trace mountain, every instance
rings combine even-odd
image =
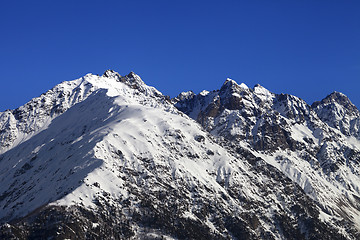
[[[358,110],[344,94],[336,92],[332,93],[320,102],[316,102],[310,106],[303,100],[294,96],[286,94],[274,94],[258,84],[252,89],[243,84],[238,85],[235,81],[228,78],[219,90],[197,94],[181,93],[178,97],[172,100],[176,107],[197,121],[209,132],[218,138],[227,140],[236,146],[241,146],[245,145],[254,150],[256,155],[283,173],[302,188],[307,195],[331,218],[341,219],[339,226],[343,225],[345,220],[359,232],[360,226],[360,165],[360,138],[358,132],[360,116]]]
[[[102,76],[89,74],[77,80],[64,82],[15,110],[8,110],[0,114],[0,239],[294,239],[357,239],[360,235],[359,152],[360,142],[357,132],[358,111],[345,96],[338,93],[310,106],[300,99],[290,95],[272,93],[259,85],[251,89],[228,78],[219,91],[204,91],[197,95],[192,92],[183,93],[171,100],[155,89],[148,86],[133,72],[125,76],[108,69]]]

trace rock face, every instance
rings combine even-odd
[[[349,136],[353,136],[359,139],[360,115],[358,110],[344,94],[338,92],[334,92],[329,95],[320,102],[316,102],[312,104],[312,107],[319,117],[319,118],[330,126],[341,131],[344,135]]]
[[[238,146],[247,146],[256,151],[256,155],[260,157],[283,173],[302,188],[307,195],[322,209],[330,216],[346,221],[356,229],[351,231],[359,232],[360,207],[359,196],[360,171],[359,164],[360,154],[359,127],[359,111],[344,94],[336,92],[332,93],[320,102],[316,102],[311,106],[301,99],[287,94],[274,94],[257,84],[253,89],[239,87],[233,80],[230,85],[228,79],[219,90],[213,91],[206,95],[193,95],[187,99],[175,98],[172,101],[177,108],[196,120],[208,131],[213,135],[227,140]]]
[[[258,84],[252,89],[228,79],[219,91],[204,91],[197,95],[192,92],[183,93],[171,101],[154,88],[147,86],[135,72],[124,76],[108,69],[102,77],[90,74],[76,80],[62,83],[16,110],[10,110],[0,113],[0,220],[0,239],[232,239],[359,239],[359,146],[356,134],[347,135],[324,120],[320,113],[332,100],[322,102],[312,107],[294,96],[273,94]],[[346,99],[338,103],[350,112]]]

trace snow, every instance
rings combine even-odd
[[[215,116],[204,117],[204,113],[211,101],[199,102],[196,98],[189,104],[195,108],[189,107],[192,112],[188,115],[194,119],[201,117],[201,124],[213,135],[219,138],[223,137],[231,140],[236,145],[242,145],[251,152],[282,172],[301,187],[319,206],[332,214],[330,218],[323,218],[328,222],[333,222],[336,217],[340,217],[344,212],[350,216],[358,215],[359,211],[356,207],[356,201],[352,199],[352,195],[359,196],[360,169],[355,158],[359,154],[360,144],[359,138],[360,114],[356,111],[349,112],[345,107],[335,102],[330,109],[318,107],[322,110],[315,111],[303,100],[294,96],[285,94],[275,95],[260,85],[256,85],[253,90],[244,94],[240,91],[232,91],[230,95],[240,97],[244,107],[234,110],[224,109]],[[254,151],[251,146],[253,138],[269,138],[269,136],[261,136],[259,129],[267,123],[271,126],[279,126],[285,133],[286,141],[291,141],[293,149],[278,150],[274,152],[268,149],[264,151]],[[219,92],[215,92],[211,99],[219,97]],[[245,195],[254,195],[248,188]],[[223,94],[221,98],[226,99],[229,95]],[[339,205],[339,202],[347,202],[347,204]],[[233,85],[235,80],[228,79]],[[340,168],[332,171],[331,167]],[[218,181],[226,180],[219,177]],[[248,142],[250,146],[243,144]],[[222,175],[226,175],[225,171]]]
[[[96,207],[94,200],[101,196],[105,197],[110,204],[115,204],[115,200],[128,199],[133,195],[126,179],[130,176],[143,187],[156,190],[158,188],[152,179],[161,178],[176,189],[176,180],[181,180],[190,188],[210,189],[210,191],[199,191],[206,198],[230,199],[222,206],[238,214],[245,211],[236,199],[229,195],[227,188],[234,186],[241,186],[240,191],[246,198],[268,206],[264,211],[270,219],[272,214],[284,207],[286,196],[279,196],[270,191],[265,197],[260,195],[261,187],[272,179],[254,172],[245,159],[237,158],[226,149],[215,143],[195,121],[181,113],[171,104],[167,102],[157,90],[144,84],[138,75],[133,74],[130,83],[121,82],[115,73],[106,78],[89,74],[82,78],[59,84],[40,97],[34,99],[20,108],[25,114],[26,121],[18,121],[10,111],[0,114],[0,128],[10,129],[6,136],[11,140],[9,146],[0,146],[1,167],[0,172],[0,196],[6,196],[5,200],[0,202],[0,219],[13,219],[27,214],[37,208],[48,204],[66,206],[81,205],[91,209]],[[243,140],[237,144],[279,170],[300,186],[305,192],[321,206],[334,210],[339,209],[338,200],[344,198],[351,199],[352,194],[360,194],[358,168],[348,163],[337,172],[327,175],[319,169],[318,159],[304,159],[305,150],[279,150],[270,154],[254,150]],[[360,141],[354,136],[347,137],[337,130],[337,141],[321,145],[329,130],[320,124],[316,127],[286,119],[291,138],[311,148],[305,139],[312,139],[316,146],[324,147],[330,154],[337,151],[343,151],[342,144],[360,150]],[[253,116],[245,117],[237,110],[229,110],[225,109],[216,121],[207,126],[214,126],[212,133],[218,136],[227,131],[233,136],[244,135],[244,124],[251,121],[252,132],[255,136],[264,119],[258,119]],[[200,93],[202,102],[197,102],[189,116],[195,119],[211,103],[216,102],[219,98],[218,92],[204,91]],[[272,102],[275,95],[259,85],[254,87],[253,94],[263,101]],[[360,228],[360,215],[358,210],[349,205],[340,210],[354,217],[354,223]],[[260,108],[255,98],[251,96],[243,99],[245,108],[240,111],[251,113],[249,109]],[[321,210],[320,217],[323,221],[332,223],[336,213],[330,215]],[[190,91],[179,95],[180,98],[187,99],[194,97],[194,93]],[[190,208],[184,212],[183,217],[196,219]],[[212,229],[216,229],[209,219],[206,224]],[[261,222],[266,228],[271,229],[271,223]],[[59,106],[60,112],[54,112],[53,105]],[[138,173],[133,176],[125,171],[132,171]],[[241,89],[249,89],[242,82]],[[203,141],[196,140],[198,136],[203,136]],[[299,107],[306,109],[301,101]],[[231,78],[226,80],[236,84]],[[344,180],[338,181],[341,176]]]
[[[43,121],[48,123],[33,132],[24,145],[21,141],[13,146],[4,153],[3,167],[0,176],[3,186],[0,190],[0,194],[11,189],[10,201],[1,202],[1,207],[7,206],[0,214],[0,218],[13,218],[17,216],[22,216],[44,204],[61,205],[67,206],[80,204],[90,208],[95,208],[94,199],[98,196],[105,193],[110,199],[125,199],[129,196],[129,192],[120,176],[125,173],[118,171],[126,166],[147,175],[153,175],[143,164],[142,159],[150,159],[158,166],[170,167],[191,185],[195,184],[193,179],[197,179],[197,183],[211,188],[216,192],[227,194],[225,190],[216,180],[222,179],[229,183],[228,175],[235,171],[227,163],[230,157],[228,152],[207,138],[204,142],[195,141],[195,136],[207,136],[201,127],[188,117],[184,117],[172,106],[154,97],[149,98],[144,94],[139,94],[136,89],[129,88],[126,84],[101,77],[86,74],[80,84],[63,83],[67,87],[73,86],[75,90],[70,90],[70,99],[76,98],[73,93],[81,94],[92,87],[91,93],[82,101],[72,105],[68,110],[59,116]],[[19,175],[17,170],[27,163],[32,166]],[[200,158],[181,157],[179,152],[192,155],[200,155]],[[207,173],[216,171],[221,168],[216,178]],[[28,157],[33,155],[37,157],[32,162]],[[207,155],[209,149],[216,154]],[[173,150],[169,151],[169,146],[173,146]],[[21,187],[20,183],[28,183]],[[16,196],[17,191],[23,193]],[[5,186],[15,186],[9,189]],[[121,151],[120,155],[113,154]]]
[[[274,94],[273,94],[268,90],[260,85],[256,85],[254,88],[254,92],[258,97],[264,101],[270,101],[274,98]]]
[[[360,150],[360,140],[353,136],[348,136],[350,137],[346,137],[346,142],[350,144],[352,148],[354,148],[358,150]]]
[[[194,96],[195,95],[193,91],[186,91],[188,92],[183,92],[179,94],[178,98],[181,100],[188,99]]]
[[[237,85],[236,81],[230,78],[227,78],[226,81],[233,83],[231,84],[236,84]]]
[[[303,139],[309,138],[313,140],[315,144],[316,143],[320,143],[319,142],[320,139],[317,139],[313,134],[312,130],[311,130],[306,126],[304,124],[300,124],[296,123],[297,124],[292,125],[291,130],[291,137],[295,140],[301,142],[305,142],[305,140]]]
[[[245,89],[249,89],[247,85],[245,83],[241,83],[239,86],[240,88]]]
[[[244,83],[240,83],[242,84],[238,85],[236,81],[230,78],[227,78],[225,82],[225,84],[227,83],[231,83],[231,85],[239,86],[240,88],[244,90],[245,90],[249,89],[247,85]]]
[[[198,94],[202,95],[200,96],[205,96],[209,94],[209,91],[205,90],[204,90]]]

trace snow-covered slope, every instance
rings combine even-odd
[[[283,141],[281,136],[276,144],[265,143],[261,135],[269,131],[264,125],[272,116],[262,116],[274,106],[273,101],[277,96],[260,86],[250,89],[229,79],[220,91],[204,92],[196,96],[192,92],[182,94],[176,106],[187,100],[182,109],[188,109],[187,114],[198,119],[215,137],[206,132],[200,125],[174,107],[168,99],[155,89],[144,84],[140,77],[133,73],[123,77],[109,69],[101,76],[89,74],[77,80],[62,83],[16,110],[9,110],[1,114],[0,197],[0,238],[41,239],[47,238],[76,239],[172,238],[181,239],[336,239],[344,238],[354,239],[358,236],[350,218],[331,212],[333,205],[326,208],[318,195],[311,195],[303,182],[304,176],[290,156],[285,154],[291,142]],[[297,139],[304,135],[308,136],[310,130],[300,124],[292,126]],[[260,139],[250,142],[243,127],[255,125],[253,132]],[[280,153],[289,158],[288,171],[280,164],[274,164],[279,160]],[[319,183],[336,190],[333,183],[324,180]],[[345,207],[344,214],[348,214],[352,208],[356,214],[356,208]],[[195,97],[204,102],[190,102]],[[303,102],[290,108],[295,111]],[[296,174],[302,181],[293,181]],[[344,193],[358,193],[354,189]],[[343,204],[350,204],[347,197]],[[357,173],[352,173],[356,182]],[[287,114],[286,107],[281,114]],[[357,144],[355,137],[351,144]],[[232,139],[244,139],[237,142]],[[257,116],[251,115],[256,110]],[[314,142],[318,135],[313,135]]]
[[[268,163],[275,167],[295,182],[329,215],[340,220],[345,219],[359,231],[360,227],[360,144],[358,132],[359,112],[345,95],[335,92],[320,102],[314,103],[312,107],[303,100],[291,95],[271,93],[260,85],[256,85],[253,89],[245,88],[233,81],[226,80],[220,90],[210,92],[206,95],[201,94],[197,95],[193,94],[185,96],[181,94],[172,101],[179,109],[203,125],[211,134],[228,140],[237,145],[245,145],[254,150],[254,155],[263,158]]]
[[[10,110],[0,113],[0,153],[1,153],[25,141],[41,130],[46,128],[50,124],[51,120],[57,117],[76,104],[84,100],[93,93],[100,89],[108,89],[108,96],[116,95],[125,91],[120,84],[113,86],[113,84],[121,82],[133,89],[135,89],[147,96],[158,96],[162,95],[155,88],[145,85],[142,81],[139,76],[131,72],[129,75],[122,77],[111,69],[105,72],[103,77],[90,74],[76,80],[63,82],[39,97],[33,99],[25,105],[14,110]]]

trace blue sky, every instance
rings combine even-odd
[[[123,75],[133,71],[141,76],[146,83],[173,97],[182,91],[192,90],[197,93],[204,89],[209,90],[219,89],[227,77],[246,84],[251,87],[258,83],[276,93],[289,93],[302,98],[310,104],[316,100],[320,100],[333,91],[343,92],[360,108],[360,1],[333,1],[329,0],[295,1],[266,0],[240,1],[159,1],[155,0],[139,1],[79,1],[8,1],[1,2],[0,15],[0,111],[16,108],[63,81],[76,79],[88,73],[101,74],[107,69],[114,69]]]

